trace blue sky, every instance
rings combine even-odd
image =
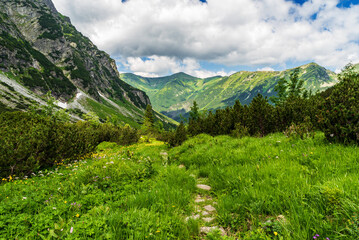
[[[338,0],[337,7],[342,8],[348,8],[352,5],[354,5],[359,4],[359,0],[340,0],[339,2]],[[291,1],[297,4],[301,5],[305,3],[306,2],[311,1],[309,0],[288,0],[286,1]]]
[[[200,77],[207,77],[215,75],[227,75],[240,70],[281,70],[294,67],[308,63],[315,62],[333,71],[338,71],[349,62],[359,62],[359,0],[352,1],[344,0],[208,0],[130,0],[123,1],[111,0],[104,1],[92,0],[53,0],[58,10],[71,18],[72,22],[83,34],[87,36],[101,49],[109,53],[117,61],[119,72],[131,72],[146,76],[164,76],[181,71]]]

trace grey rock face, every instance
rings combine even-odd
[[[134,88],[121,80],[114,60],[106,53],[100,50],[86,37],[76,30],[67,17],[62,16],[56,9],[51,0],[0,0],[0,33],[9,35],[7,42],[0,42],[0,70],[11,73],[17,77],[33,90],[44,93],[51,89],[54,96],[60,100],[67,101],[75,96],[78,89],[84,92],[97,101],[101,100],[100,95],[133,105],[140,109],[144,109],[151,102],[144,92]],[[46,76],[41,76],[43,80],[33,81],[38,78],[36,71],[29,72],[30,67],[36,69],[40,72],[44,69],[48,71]],[[15,48],[9,45],[17,41],[21,41]]]

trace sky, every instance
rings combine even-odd
[[[111,55],[116,60],[119,72],[130,72],[149,77],[156,77],[182,72],[198,77],[222,76],[243,70],[255,71],[260,70],[265,71],[282,70],[313,62],[337,72],[350,62],[355,63],[359,62],[359,0],[193,0],[53,0],[58,11],[69,17],[76,28],[91,39],[94,44]]]

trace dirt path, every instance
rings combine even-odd
[[[203,236],[207,234],[212,231],[219,230],[223,236],[227,234],[223,228],[216,225],[216,218],[217,212],[216,207],[217,203],[210,194],[211,186],[205,184],[209,180],[205,178],[200,178],[202,179],[197,179],[197,194],[195,200],[195,210],[191,216],[187,217],[187,220],[191,218],[200,221],[200,234]]]

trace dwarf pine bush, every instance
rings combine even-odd
[[[330,95],[325,100],[321,106],[319,116],[318,114],[320,128],[325,134],[326,138],[330,141],[345,143],[349,144],[354,143],[359,144],[359,74],[353,71],[352,67],[349,64],[341,76],[341,80],[333,89]]]
[[[39,169],[53,166],[55,162],[64,159],[75,159],[85,155],[94,151],[97,145],[104,141],[116,142],[122,145],[128,145],[138,141],[138,136],[137,131],[128,126],[122,127],[117,127],[110,124],[102,124],[94,125],[89,122],[80,121],[76,123],[72,123],[60,121],[57,118],[44,116],[32,113],[20,112],[5,112],[0,115],[0,176],[4,177],[15,174],[18,175],[27,175],[34,171]]]

